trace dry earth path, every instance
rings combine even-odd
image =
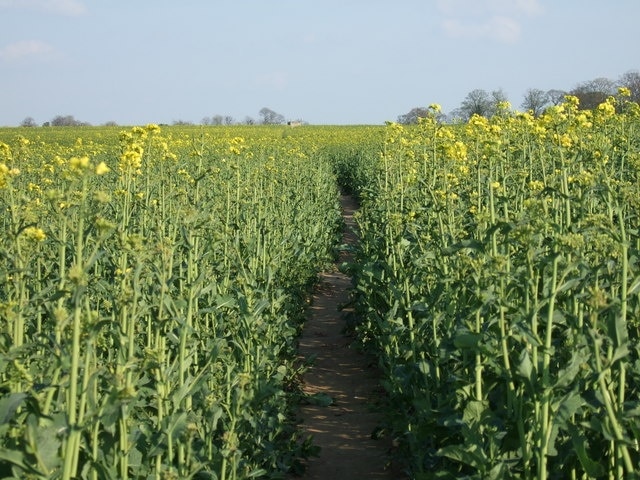
[[[308,315],[299,343],[299,354],[303,360],[314,360],[303,376],[303,390],[307,396],[313,396],[320,401],[302,405],[298,414],[302,430],[313,436],[313,443],[321,448],[319,456],[309,459],[303,479],[314,480],[399,479],[403,476],[389,466],[389,439],[372,439],[372,433],[380,424],[380,415],[372,407],[381,394],[377,371],[371,364],[371,360],[352,346],[353,340],[344,333],[345,311],[340,310],[350,299],[351,278],[339,271],[336,264],[334,270],[321,274],[320,283],[313,296]],[[352,244],[357,241],[354,231],[353,214],[358,205],[351,196],[340,197],[345,221],[344,244]],[[343,251],[337,265],[349,259],[349,253]]]

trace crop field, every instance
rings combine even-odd
[[[290,394],[296,383],[295,342],[302,321],[308,290],[319,270],[331,260],[341,224],[335,176],[317,141],[329,148],[336,133],[262,128],[161,128],[152,125],[124,130],[110,128],[7,129],[0,132],[0,200],[2,209],[0,247],[0,478],[125,479],[213,478],[228,479],[273,476],[290,468],[308,445],[298,439],[292,422]]]
[[[296,343],[316,274],[334,260],[342,223],[338,197],[341,187],[356,194],[362,206],[357,214],[360,239],[353,264],[343,266],[354,278],[353,300],[358,316],[353,328],[361,347],[376,356],[384,377],[386,431],[395,438],[395,455],[412,478],[534,479],[631,478],[640,467],[640,245],[638,214],[640,203],[640,108],[620,95],[589,111],[580,110],[574,97],[537,118],[505,109],[490,119],[474,116],[467,124],[439,124],[437,104],[416,126],[334,127],[84,127],[0,129],[0,479],[205,479],[286,478],[313,449],[312,440],[299,437],[294,412],[299,399]]]
[[[389,422],[413,478],[632,478],[640,468],[640,348],[638,341],[640,322],[640,245],[638,215],[640,204],[640,111],[638,104],[612,98],[592,111],[579,111],[575,97],[569,97],[565,103],[551,108],[540,118],[506,112],[487,119],[474,116],[466,125],[442,126],[434,120],[437,109],[415,129],[390,125],[382,154],[359,174],[361,246],[354,269],[361,322],[357,328],[362,343],[380,358],[390,399]]]

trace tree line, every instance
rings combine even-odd
[[[226,115],[214,115],[210,117],[204,117],[201,122],[202,125],[229,125],[240,124],[253,125],[260,124],[265,125],[294,124],[299,124],[303,123],[301,120],[287,121],[284,115],[280,114],[269,108],[265,107],[258,112],[258,120],[248,116],[241,122],[237,122],[232,116]],[[43,127],[56,126],[90,126],[90,123],[75,119],[73,115],[57,115],[53,119],[42,124]],[[29,116],[24,119],[20,125],[23,127],[37,127],[38,125],[34,118]],[[171,125],[193,125],[191,121],[178,120],[174,120]],[[103,124],[105,126],[117,126],[116,122],[110,121]]]
[[[630,93],[628,100],[640,103],[640,72],[633,70],[625,73],[616,80],[600,77],[593,80],[581,82],[569,91],[554,89],[545,91],[537,88],[531,88],[526,91],[520,106],[523,111],[530,112],[535,116],[542,114],[547,107],[561,103],[566,95],[571,95],[579,98],[579,108],[584,109],[592,109],[596,107],[610,96],[616,96],[619,87],[626,87]],[[500,89],[489,92],[482,89],[475,89],[468,93],[459,107],[448,114],[443,114],[441,120],[448,121],[465,121],[475,114],[486,117],[492,117],[508,99],[504,91]],[[417,123],[418,118],[427,116],[429,112],[428,107],[416,107],[407,113],[399,116],[397,122],[403,124]]]

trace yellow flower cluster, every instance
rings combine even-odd
[[[20,170],[16,168],[9,168],[5,163],[0,163],[0,188],[5,188],[12,177],[19,176]]]
[[[26,228],[22,231],[22,235],[29,240],[36,242],[41,242],[46,239],[46,235],[44,231],[40,228],[31,226]]]

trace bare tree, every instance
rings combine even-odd
[[[90,125],[89,123],[76,120],[73,115],[68,115],[64,116],[58,115],[51,120],[50,125],[53,126],[86,126]]]
[[[246,116],[244,122],[244,124],[249,125],[255,125],[256,121],[252,117],[248,116]]]
[[[20,125],[23,127],[35,127],[38,125],[32,117],[26,117],[21,123]]]
[[[615,95],[616,91],[616,86],[614,81],[604,77],[600,77],[593,80],[580,83],[574,89],[570,91],[570,94],[578,97],[580,103],[579,105],[581,109],[593,109],[606,100],[610,96]]]
[[[262,119],[262,123],[266,125],[270,125],[283,124],[285,121],[285,117],[266,107],[263,107],[259,112],[259,114]]]
[[[491,104],[491,97],[484,89],[475,89],[467,94],[467,95],[461,104],[459,111],[462,117],[466,120],[470,118],[474,115],[489,116]]]
[[[235,119],[231,116],[227,115],[224,118],[224,124],[227,125],[231,125],[235,123]]]
[[[530,111],[536,117],[542,114],[544,110],[549,103],[549,97],[547,93],[542,90],[533,88],[526,91],[524,97],[521,107],[526,111]]]
[[[629,89],[631,93],[629,100],[635,102],[640,103],[640,71],[628,71],[620,77],[617,83],[619,87],[625,87]]]
[[[563,90],[555,89],[551,89],[546,92],[546,93],[548,101],[553,105],[558,105],[563,102],[565,97],[567,94],[567,92]]]
[[[506,94],[501,87],[500,89],[492,91],[490,97],[491,97],[489,107],[489,116],[493,116],[500,110],[501,106],[508,102],[508,98]]]
[[[415,107],[407,113],[402,115],[398,116],[398,123],[403,124],[414,124],[418,123],[418,118],[423,118],[428,116],[429,112],[428,108],[420,107]]]

